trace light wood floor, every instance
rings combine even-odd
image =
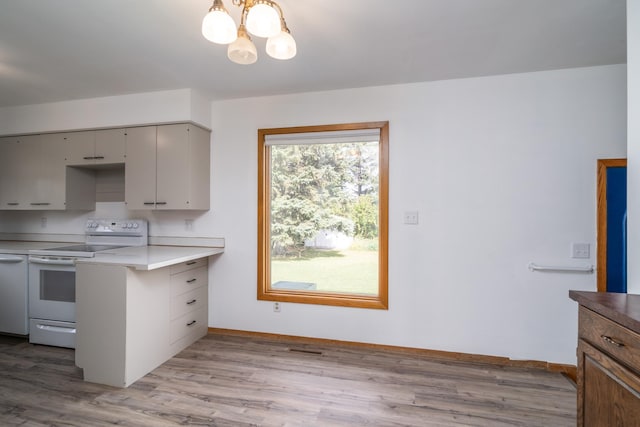
[[[568,426],[575,426],[576,387],[562,375],[534,369],[511,368],[461,362],[429,360],[419,355],[335,345],[313,345],[262,338],[210,334],[127,389],[120,389],[83,382],[80,369],[74,366],[73,350],[33,345],[15,338],[0,337],[0,426],[165,426],[186,425],[209,426]]]

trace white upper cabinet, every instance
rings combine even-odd
[[[183,123],[178,124],[33,135],[0,138],[0,210],[94,210],[96,201],[96,183],[105,169],[120,170],[124,164],[124,199],[129,210],[208,210],[210,203],[210,132],[192,124]]]
[[[66,187],[64,143],[57,138],[52,134],[40,135],[36,156],[39,160],[38,165],[38,171],[32,175],[36,176],[35,189],[35,197],[31,205],[34,209],[44,209],[61,210],[66,208]]]
[[[130,133],[131,129],[127,129],[125,173],[125,199],[128,209],[134,210],[145,209],[170,210],[209,210],[210,152],[210,133],[192,124],[173,124],[147,128],[137,128],[136,133]]]
[[[66,144],[66,153],[67,165],[87,165],[124,163],[125,159],[125,129],[107,129],[92,131],[72,132],[61,134],[57,134],[65,140]]]
[[[62,141],[50,135],[30,135],[26,136],[3,138],[1,143],[0,154],[2,168],[0,174],[0,209],[33,210],[54,210],[65,209],[65,168],[64,145]]]
[[[29,158],[31,154],[28,149],[32,148],[32,144],[25,144],[22,139],[27,137],[5,137],[0,140],[0,209],[27,209],[31,196],[34,192],[30,187],[30,175],[36,167],[32,163],[35,159]]]
[[[132,210],[151,209],[155,208],[156,194],[156,126],[128,128],[126,134],[125,189],[125,201],[128,209]]]

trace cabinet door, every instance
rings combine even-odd
[[[154,209],[156,198],[156,126],[130,128],[126,130],[125,189],[125,202],[129,210]]]
[[[189,177],[190,173],[189,164],[189,138],[186,124],[158,126],[157,139],[157,209],[189,209]]]
[[[33,209],[40,205],[37,203],[45,203],[38,200],[38,195],[36,190],[40,166],[41,166],[40,155],[40,135],[30,135],[17,138],[13,160],[16,165],[16,179],[14,187],[16,189],[19,206],[19,209]]]
[[[126,133],[125,129],[108,129],[104,130],[99,130],[95,132],[95,164],[107,164],[124,163],[125,159],[125,133]]]
[[[590,345],[580,339],[578,350],[578,396],[578,425],[588,427],[616,426],[629,427],[640,427],[640,377]]]
[[[81,132],[71,132],[63,134],[57,134],[56,137],[62,138],[66,143],[66,157],[68,165],[89,165],[95,163],[95,131],[85,131]]]
[[[18,161],[14,160],[17,154],[18,147],[17,138],[7,137],[0,139],[0,209],[16,209],[25,208],[19,206],[20,201],[18,195],[20,184],[19,165]]]
[[[35,176],[35,195],[38,205],[33,205],[33,209],[58,210],[65,209],[65,170],[66,166],[65,161],[65,141],[54,134],[39,135],[38,142],[38,161],[39,165],[38,170]]]
[[[64,141],[53,134],[48,135],[33,135],[4,139],[1,144],[2,164],[2,181],[0,192],[0,208],[5,209],[34,210],[64,209],[65,182],[64,178],[65,164],[65,148]]]
[[[190,192],[190,196],[189,203],[190,209],[207,210],[210,208],[210,166],[211,162],[210,155],[210,132],[193,125],[189,125],[189,139],[190,157],[189,162],[190,180],[189,184]]]

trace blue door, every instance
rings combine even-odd
[[[627,274],[626,263],[627,237],[626,186],[626,166],[616,166],[606,168],[606,292],[627,293]]]

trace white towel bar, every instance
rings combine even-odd
[[[550,272],[566,272],[585,273],[590,274],[594,272],[594,266],[591,265],[587,266],[554,266],[538,265],[532,262],[528,266],[529,270],[533,272],[535,271]]]

